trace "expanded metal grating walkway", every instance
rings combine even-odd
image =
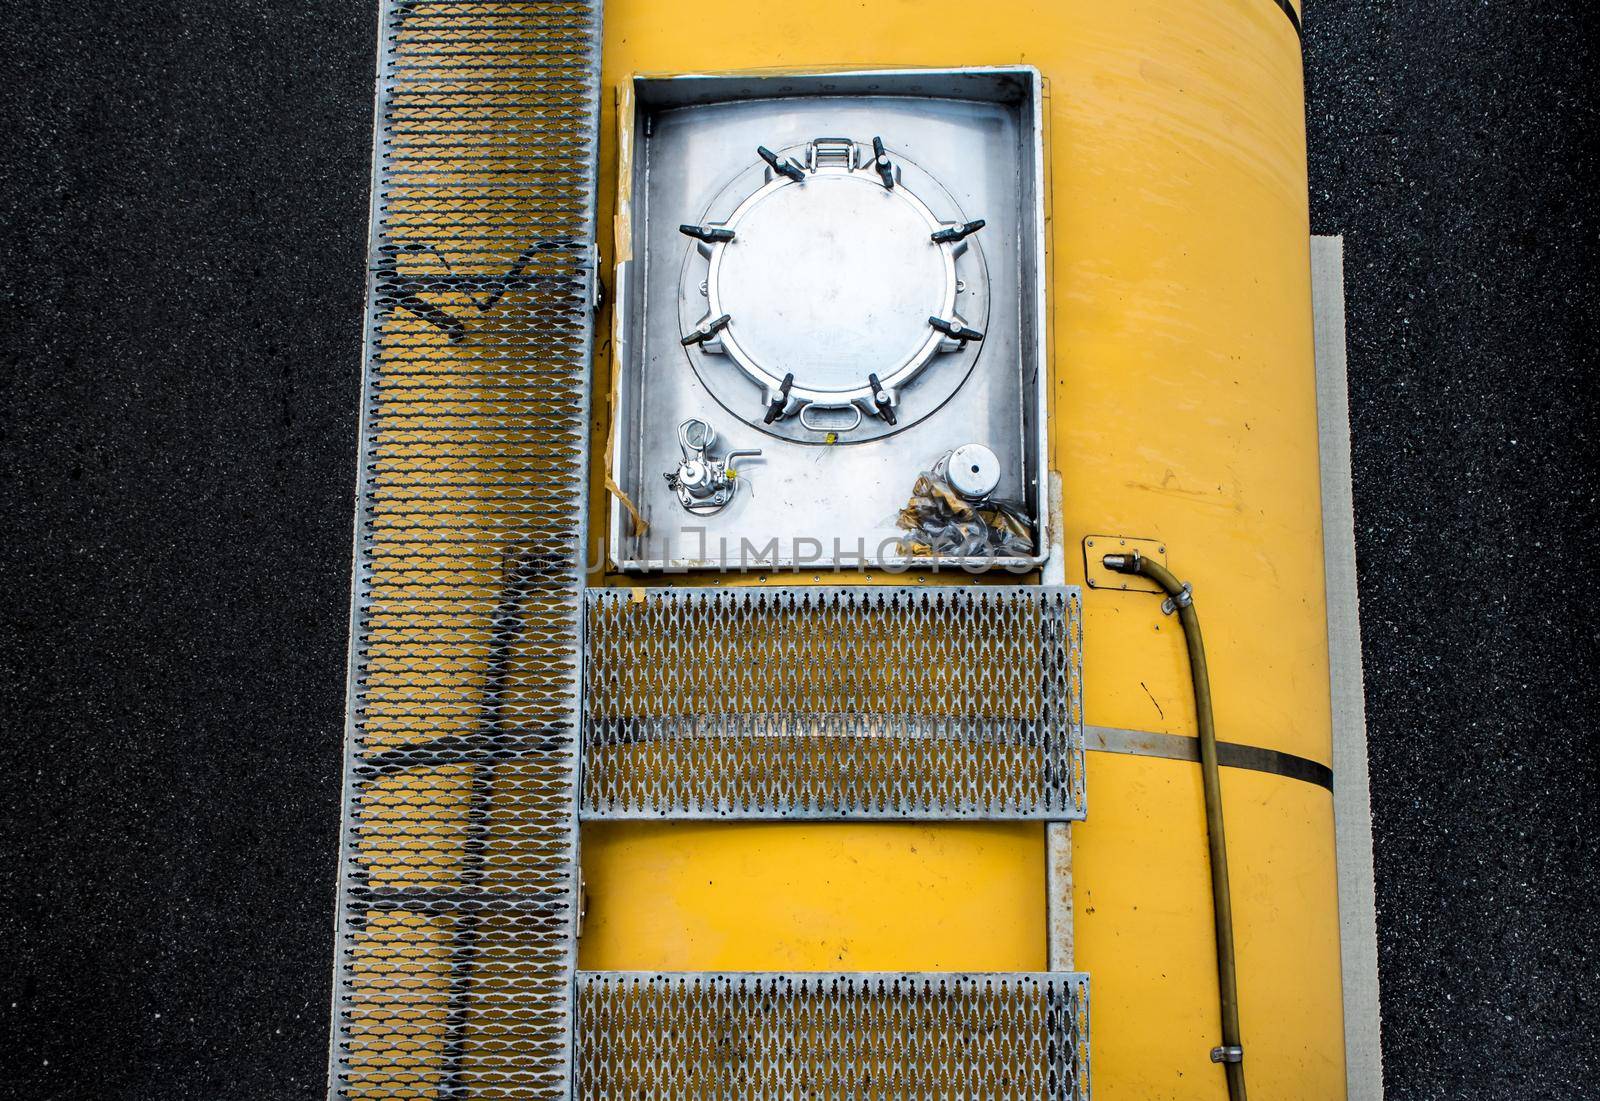
[[[1081,606],[1077,590],[1065,587],[927,587],[607,589],[587,593],[584,704],[583,813],[590,818],[1082,818],[1084,809],[1081,685]]]
[[[1081,975],[649,975],[575,971],[579,910],[578,841],[585,522],[599,30],[599,0],[382,0],[376,136],[329,1095],[349,1099],[700,1098],[1084,1098],[1087,1088],[1087,992]],[[743,738],[782,712],[786,737],[807,729],[855,741],[858,751],[832,779],[802,779],[822,759],[793,751],[771,776],[745,769],[724,774],[724,806],[936,814],[1082,813],[1076,597],[1063,590],[993,590],[1010,596],[963,596],[950,589],[944,605],[862,592],[793,616],[800,604],[735,602],[747,620],[844,616],[888,639],[882,616],[906,600],[924,633],[898,639],[875,678],[818,681],[778,662],[761,705],[652,710],[652,689],[622,676],[594,695],[592,753],[620,751],[642,732],[630,715],[648,715],[651,737],[693,733],[707,714]],[[905,684],[937,699],[912,708],[886,669],[911,658],[929,666]],[[595,757],[592,791],[639,791]],[[984,673],[970,661],[999,661],[1006,672],[983,692]],[[628,636],[591,635],[594,654]],[[705,683],[706,691],[741,693],[738,683]]]
[[[833,1098],[871,1101],[1083,1101],[1087,1096],[1088,989],[1083,976],[1073,974],[685,973],[579,972],[578,982],[579,1042],[576,1097],[581,1101],[646,1098],[662,1101],[700,1101],[713,1098]]]
[[[577,899],[576,806],[580,605],[586,450],[599,20],[597,3],[391,0],[382,3],[369,288],[330,1094],[347,1098],[566,1097],[569,1087]]]

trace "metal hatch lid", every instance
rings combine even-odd
[[[870,143],[849,138],[817,138],[767,153],[794,171],[793,179],[752,157],[699,215],[702,226],[681,229],[715,239],[687,249],[678,288],[680,324],[688,331],[720,326],[713,338],[695,341],[683,351],[700,382],[722,408],[759,432],[803,445],[853,445],[904,431],[943,407],[972,373],[982,349],[981,341],[954,341],[930,323],[936,319],[962,329],[988,326],[989,280],[979,242],[959,235],[966,220],[956,200],[931,175],[875,135]]]
[[[878,371],[891,386],[905,370],[930,359],[939,341],[924,319],[930,314],[945,315],[954,305],[956,282],[953,259],[927,239],[940,223],[904,186],[890,191],[850,170],[823,170],[803,184],[775,178],[738,207],[726,225],[739,237],[714,248],[708,279],[709,310],[715,315],[727,312],[736,319],[723,340],[736,360],[747,361],[760,378],[776,380],[792,364],[795,393],[822,400],[865,396],[864,380],[869,371]]]
[[[1043,433],[1046,386],[1042,266],[1044,226],[1042,185],[1033,178],[1042,162],[1041,82],[1037,70],[1021,66],[915,70],[763,71],[739,73],[644,74],[630,78],[619,121],[632,170],[620,182],[613,352],[615,360],[610,474],[616,494],[611,503],[610,560],[622,570],[879,568],[894,569],[984,568],[1023,571],[1039,566],[1048,537],[1041,490],[1048,463]],[[675,377],[662,358],[646,349],[638,315],[644,302],[680,300],[676,264],[670,291],[647,265],[649,223],[669,221],[674,239],[679,221],[693,221],[703,208],[676,202],[649,216],[655,183],[673,174],[653,151],[678,108],[708,106],[720,111],[741,103],[769,102],[774,95],[793,96],[798,110],[827,97],[870,94],[889,110],[925,110],[925,96],[950,104],[1010,104],[1018,127],[1017,147],[1028,168],[1006,176],[1006,187],[1019,194],[1022,219],[1017,238],[1025,287],[1013,301],[1022,318],[1001,333],[1012,332],[1025,360],[1019,370],[1027,407],[1011,427],[990,423],[992,414],[971,434],[943,441],[943,430],[923,434],[914,456],[890,469],[877,457],[862,456],[863,471],[835,475],[837,484],[859,487],[891,476],[895,481],[857,502],[836,502],[826,511],[849,518],[845,533],[829,530],[769,540],[782,527],[768,524],[748,549],[726,523],[738,506],[697,533],[689,531],[675,507],[661,508],[658,481],[677,462],[676,446],[638,440],[643,403],[631,364],[642,354],[658,365],[651,378]],[[907,502],[917,469],[928,469],[943,454],[965,442],[992,446],[1008,474],[998,496],[1022,498],[1035,530],[1034,553],[972,558],[901,552],[881,544],[881,536],[898,536],[891,519]],[[763,447],[760,434],[735,434],[729,412],[747,421],[739,405],[718,395],[718,406],[652,419],[675,425],[690,416],[712,421],[731,447]],[[776,518],[782,495],[773,491],[774,459],[769,451],[755,467],[750,484],[764,501],[756,510]],[[846,134],[862,142],[878,128],[872,122],[838,123],[804,123],[803,140],[822,134]],[[685,333],[709,315],[702,297],[699,306],[678,321]],[[757,386],[745,375],[739,384],[760,403]],[[1018,351],[987,351],[1001,366]],[[956,218],[958,210],[932,206],[940,220]],[[956,412],[951,424],[975,424],[970,412]],[[744,160],[764,133],[740,146]],[[721,152],[709,159],[717,165],[729,163]],[[981,203],[964,212],[982,217]],[[856,540],[862,530],[875,537]],[[724,219],[737,203],[719,212]]]

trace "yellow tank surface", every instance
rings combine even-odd
[[[1093,1089],[1099,1100],[1226,1097],[1223,1072],[1209,1058],[1218,1040],[1218,989],[1200,772],[1195,763],[1136,751],[1197,730],[1182,632],[1152,594],[1086,587],[1086,537],[1152,539],[1175,574],[1191,583],[1205,633],[1219,738],[1328,766],[1331,748],[1313,358],[1301,53],[1294,27],[1273,0],[993,2],[817,0],[607,0],[603,31],[600,227],[611,225],[617,181],[616,94],[635,73],[721,72],[765,68],[1034,65],[1045,79],[1051,467],[1059,473],[1066,583],[1083,585],[1088,817],[1071,827],[1073,967],[1093,976]],[[589,903],[578,963],[593,970],[1040,970],[1047,967],[1045,826],[1038,824],[606,823],[585,825],[581,853]],[[1259,1098],[1342,1098],[1344,1077],[1332,796],[1315,776],[1223,767],[1247,1080]],[[605,517],[606,404],[596,398],[592,516]],[[952,580],[907,574],[874,582],[934,584]],[[596,572],[594,585],[635,583]]]

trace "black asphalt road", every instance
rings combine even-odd
[[[6,536],[0,568],[0,846],[0,1097],[180,1100],[316,1097],[324,1081],[373,50],[372,4],[154,0],[140,5],[14,4],[0,27],[0,483]],[[1323,1],[1306,18],[1313,228],[1346,236],[1356,500],[1375,821],[1387,1090],[1391,1098],[1580,1098],[1597,1095],[1597,845],[1594,531],[1596,527],[1594,48],[1578,0],[1529,5]]]
[[[1597,869],[1600,829],[1596,788],[1596,621],[1588,608],[1596,561],[1596,265],[1594,48],[1579,5],[1392,4],[1364,0],[1312,5],[1308,18],[1308,122],[1314,231],[1345,234],[1354,489],[1375,842],[1385,1075],[1391,1098],[1575,1098],[1600,1096]]]

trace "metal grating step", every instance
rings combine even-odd
[[[484,0],[382,0],[349,695],[329,1094],[343,1099],[568,1097],[577,905],[576,804],[581,570],[587,429],[598,84],[599,3]]]
[[[582,811],[589,818],[775,818],[1074,819],[1084,817],[1080,597],[1075,587],[863,587],[595,589],[587,592],[586,611]]]
[[[656,1101],[700,1101],[705,1098],[738,1098],[753,1101],[805,1098],[829,1101],[1087,1101],[1089,1016],[1087,976],[1074,973],[661,973],[579,972],[576,1098],[580,1101],[610,1101],[646,1097]]]

